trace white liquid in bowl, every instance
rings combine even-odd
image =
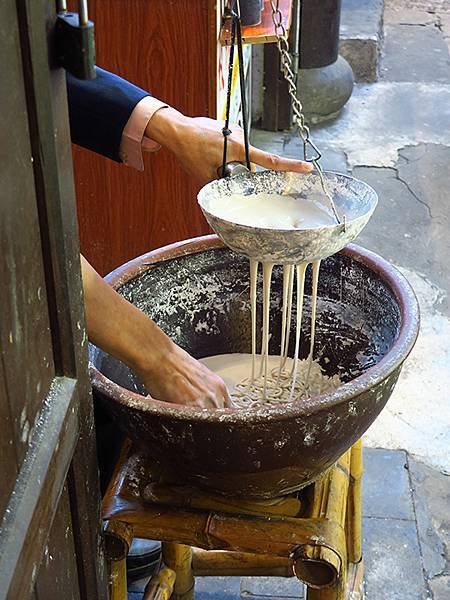
[[[312,194],[307,198],[299,196],[265,193],[246,195],[236,193],[229,196],[222,196],[211,199],[207,211],[220,218],[238,224],[261,228],[276,229],[305,229],[316,228],[335,224],[334,217],[324,204],[328,200],[321,194]]]

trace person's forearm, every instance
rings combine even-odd
[[[222,407],[229,397],[224,382],[217,376],[179,347],[145,314],[128,302],[103,280],[86,260],[81,256],[82,273],[88,336],[93,343],[125,363],[139,375],[151,397],[159,400],[204,408],[215,408]]]
[[[108,285],[85,259],[81,256],[82,275],[88,336],[91,341],[105,351],[115,356],[138,372],[152,370],[152,361],[157,360],[155,349],[162,355],[171,351],[172,342],[156,325],[152,320],[117,293]]]
[[[203,117],[188,117],[171,107],[167,107],[155,113],[149,121],[145,130],[145,136],[163,146],[173,153],[182,167],[191,175],[195,176],[202,184],[217,178],[219,169],[222,164],[223,156],[223,123],[215,120]],[[250,145],[250,161],[268,169],[306,173],[311,171],[313,166],[306,162],[283,157],[263,151]],[[227,155],[228,161],[245,161],[245,152],[243,130],[235,126],[230,126],[230,133],[227,138]]]

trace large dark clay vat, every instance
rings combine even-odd
[[[128,367],[95,348],[91,348],[91,374],[93,387],[119,424],[134,441],[147,450],[160,464],[164,477],[227,494],[254,497],[272,497],[298,489],[316,478],[362,435],[384,407],[395,385],[403,362],[414,345],[419,323],[417,302],[409,285],[400,273],[383,259],[357,246],[349,246],[338,254],[323,261],[320,274],[315,356],[328,374],[340,374],[343,384],[337,391],[280,407],[243,411],[229,409],[204,411],[142,398],[145,389]],[[247,259],[230,251],[213,235],[157,250],[128,263],[108,276],[109,282],[130,301],[149,315],[179,344],[197,358],[229,352],[250,352],[249,276]],[[271,353],[279,353],[282,269],[275,268],[272,288]],[[301,356],[306,357],[309,343],[310,277],[308,273]]]

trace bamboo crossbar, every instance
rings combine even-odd
[[[226,513],[253,514],[270,514],[295,517],[299,515],[301,508],[301,502],[298,498],[291,496],[259,501],[248,501],[244,499],[229,498],[205,493],[190,489],[164,486],[154,483],[145,488],[143,495],[144,501],[154,504],[185,508],[204,509]]]
[[[204,550],[197,548],[193,548],[193,557],[192,564],[194,575],[205,576],[267,576],[290,577],[294,576],[293,565],[293,559],[260,554],[224,551]]]

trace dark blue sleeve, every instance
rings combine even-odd
[[[150,94],[118,76],[96,67],[97,77],[92,80],[80,80],[67,73],[67,82],[70,128],[72,142],[116,161],[121,162],[119,154],[122,132],[134,108],[139,101]]]

